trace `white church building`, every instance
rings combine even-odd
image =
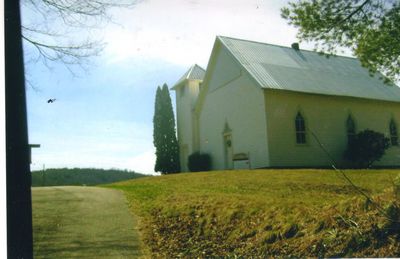
[[[385,84],[378,74],[370,76],[368,70],[362,67],[357,59],[339,56],[332,56],[328,58],[313,51],[300,50],[296,44],[291,47],[286,47],[226,37],[218,36],[215,41],[206,70],[197,65],[192,66],[177,82],[173,87],[176,92],[177,128],[182,171],[188,171],[187,161],[189,155],[195,152],[206,153],[212,157],[212,170],[242,168],[291,167],[323,167],[330,166],[330,160],[318,144],[318,140],[340,166],[344,164],[343,153],[346,148],[349,137],[364,129],[369,129],[383,133],[390,139],[390,147],[382,159],[373,165],[384,166],[400,166],[400,148],[398,138],[398,129],[400,121],[400,88],[394,84]]]

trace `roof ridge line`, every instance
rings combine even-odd
[[[186,78],[184,79],[188,79],[194,68],[196,64],[194,64],[194,66],[193,64],[187,73]]]
[[[198,67],[204,71],[205,71],[205,69],[196,63],[193,65],[194,67],[197,66]]]
[[[231,37],[227,36],[218,35],[215,37],[220,38],[226,38],[228,39],[241,41],[253,43],[266,45],[283,48],[288,49],[292,49],[292,47],[275,44],[264,42],[259,41],[251,40],[244,39]],[[326,54],[333,57],[347,58],[352,59],[357,59],[356,57],[352,57],[334,54]],[[324,55],[326,53],[321,53],[313,50],[301,49],[299,50],[301,51],[305,51],[318,54]]]

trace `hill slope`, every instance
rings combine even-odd
[[[169,257],[252,256],[258,257],[273,256],[336,256],[400,256],[400,251],[400,210],[393,194],[393,180],[400,172],[399,170],[364,170],[345,171],[348,176],[377,202],[394,221],[388,220],[368,201],[344,180],[342,175],[332,170],[247,170],[170,175],[117,183],[108,186],[124,191],[133,210],[140,213],[144,241],[155,256]]]
[[[48,169],[44,171],[35,171],[31,173],[32,185],[33,187],[42,186],[55,186],[78,185],[94,185],[110,183],[126,180],[139,178],[145,176],[145,175],[133,172],[124,171],[118,170],[114,170],[94,169],[90,168],[86,169],[78,168],[69,169],[65,168],[59,169]]]

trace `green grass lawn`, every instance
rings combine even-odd
[[[123,190],[134,212],[140,216],[144,241],[154,255],[172,257],[181,256],[199,257],[216,256],[282,256],[286,255],[305,256],[400,256],[399,242],[392,240],[397,234],[387,230],[390,222],[372,205],[344,180],[342,175],[332,170],[240,170],[182,174],[145,178],[108,185],[108,187]],[[354,183],[371,196],[383,207],[388,206],[394,201],[393,182],[400,170],[354,170],[345,172]]]

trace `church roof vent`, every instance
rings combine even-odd
[[[296,50],[296,51],[300,50],[299,45],[299,43],[295,42],[291,44],[292,49]]]

